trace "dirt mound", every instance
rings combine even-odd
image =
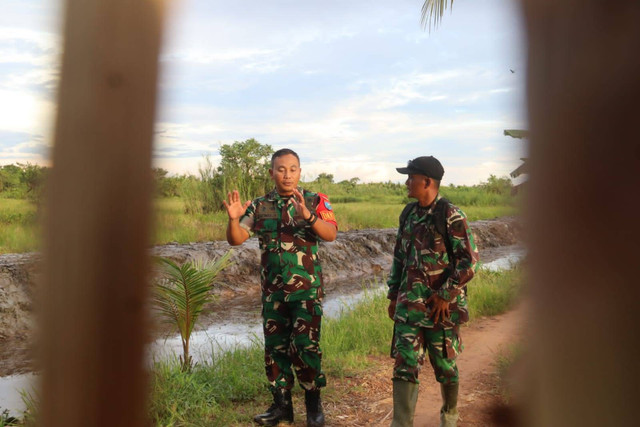
[[[336,241],[321,243],[319,253],[322,263],[326,293],[341,293],[345,283],[360,284],[363,278],[369,278],[380,273],[389,273],[396,233],[396,229],[368,229],[339,232]],[[0,348],[13,349],[0,353],[0,376],[15,372],[15,368],[2,369],[11,353],[20,353],[17,349],[25,347],[23,342],[32,335],[34,326],[33,305],[36,284],[40,273],[41,256],[36,253],[0,255]],[[252,238],[239,247],[233,248],[223,241],[183,244],[169,244],[151,248],[151,255],[170,258],[180,263],[198,258],[211,259],[222,255],[232,248],[232,265],[218,276],[214,292],[219,296],[218,303],[221,307],[231,307],[249,299],[251,304],[259,303],[259,265],[260,255],[257,238]],[[480,250],[481,261],[486,262],[501,253],[498,249],[518,243],[522,228],[516,217],[505,217],[497,219],[473,222],[471,226]]]
[[[503,217],[496,219],[474,221],[471,225],[475,241],[477,245],[481,250],[490,248],[513,245],[520,243],[523,233],[523,227],[521,219],[517,217],[512,216],[510,217]]]

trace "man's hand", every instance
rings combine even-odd
[[[427,304],[432,303],[432,311],[430,317],[433,321],[435,325],[436,324],[441,321],[448,319],[450,315],[449,306],[449,302],[443,299],[436,294],[432,294],[426,301]]]
[[[223,203],[227,211],[230,220],[235,220],[240,218],[245,212],[251,201],[244,202],[244,206],[240,201],[239,191],[235,190],[232,192],[228,193],[228,203],[223,199]]]
[[[310,211],[306,208],[304,197],[302,193],[297,189],[293,189],[293,195],[292,202],[297,213],[299,215],[305,220],[308,220],[311,215]]]
[[[396,300],[390,300],[390,302],[388,308],[388,315],[391,320],[395,320],[394,319],[396,308]]]

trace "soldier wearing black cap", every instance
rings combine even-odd
[[[396,169],[399,173],[408,175],[406,182],[408,196],[418,200],[407,205],[400,216],[400,222],[394,252],[394,258],[388,282],[389,316],[394,322],[394,335],[392,344],[391,357],[395,359],[393,374],[393,391],[394,413],[392,427],[411,426],[418,394],[418,374],[426,352],[436,377],[441,386],[443,405],[440,412],[441,426],[455,426],[457,422],[458,371],[455,358],[463,349],[458,327],[469,319],[466,297],[466,284],[473,277],[478,255],[464,212],[439,195],[439,189],[444,170],[440,162],[432,156],[423,156],[409,161],[406,167]]]

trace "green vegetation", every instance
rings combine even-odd
[[[181,367],[184,372],[192,369],[192,359],[189,353],[189,344],[192,331],[205,305],[213,301],[214,297],[211,291],[212,283],[217,275],[230,264],[230,257],[231,251],[227,251],[221,258],[209,260],[197,260],[179,265],[169,259],[160,257],[158,261],[162,267],[162,274],[154,289],[154,305],[158,310],[164,322],[176,327],[181,335],[183,354],[180,358]]]
[[[26,199],[34,201],[39,201],[41,197],[44,182],[49,169],[37,165],[19,163],[0,166],[0,196],[5,198]]]
[[[219,166],[214,166],[209,156],[205,156],[196,176],[191,175],[169,176],[166,170],[157,167],[152,170],[156,184],[154,245],[173,242],[184,243],[225,239],[227,219],[222,203],[229,191],[238,189],[243,200],[252,199],[269,191],[272,186],[268,173],[272,148],[253,139],[220,146],[221,161]],[[338,219],[339,229],[343,231],[368,228],[397,228],[398,216],[407,202],[405,183],[361,183],[357,177],[335,183],[332,174],[322,173],[314,180],[300,183],[307,189],[329,195]],[[43,183],[47,170],[38,166],[17,164],[0,167],[0,253],[34,251],[39,248],[38,215]],[[512,184],[509,178],[491,175],[486,182],[471,186],[442,186],[441,193],[464,211],[470,221],[517,214],[520,197],[512,195]]]
[[[251,423],[252,416],[268,406],[269,395],[264,375],[262,342],[257,337],[250,346],[236,348],[226,352],[212,348],[211,362],[198,364],[188,373],[181,372],[180,363],[173,361],[156,363],[153,378],[150,412],[155,424],[161,426],[245,425]],[[388,301],[384,292],[370,290],[355,307],[346,307],[339,317],[323,319],[322,344],[324,359],[324,370],[328,377],[338,380],[348,377],[365,377],[372,362],[368,355],[382,356],[388,354],[392,331],[392,322],[386,317]],[[480,270],[469,287],[472,318],[504,312],[515,304],[522,279],[522,272],[519,267],[509,271],[497,273]],[[338,391],[329,384],[323,398],[328,402],[338,400]],[[296,386],[293,391],[295,403],[303,400],[302,392]],[[373,282],[367,289],[377,289],[381,283]]]
[[[522,280],[524,273],[521,267],[517,266],[509,270],[499,271],[496,272],[480,269],[468,288],[470,318],[475,318],[483,316],[492,316],[505,312],[513,305],[520,293]]]
[[[271,402],[264,374],[264,356],[261,337],[255,337],[249,346],[222,351],[216,343],[212,343],[210,361],[198,363],[186,372],[180,360],[157,361],[152,372],[149,406],[149,414],[155,425],[164,426],[246,425],[251,423],[253,415],[263,410]],[[383,356],[388,354],[393,325],[387,316],[388,301],[384,292],[379,290],[382,284],[376,280],[364,286],[366,291],[363,299],[353,307],[345,306],[337,318],[324,318],[322,332],[323,363],[325,373],[336,382],[349,378],[365,378],[374,361],[367,356]],[[517,266],[510,270],[501,272],[490,272],[481,269],[469,286],[469,306],[473,318],[498,314],[508,310],[516,303],[523,280],[523,270]],[[37,412],[37,403],[33,396],[22,393],[28,408],[22,420],[9,419],[7,413],[0,413],[0,425],[31,425]],[[514,347],[498,357],[499,370],[504,374],[519,354],[518,348]],[[324,394],[324,401],[329,402],[340,400],[342,392],[333,387],[331,380]],[[303,392],[296,386],[293,393],[296,405],[303,401]]]
[[[314,181],[300,184],[313,191],[319,191],[329,195],[338,220],[340,231],[371,228],[393,228],[398,226],[398,217],[404,205],[409,201],[403,184],[393,183],[358,183],[353,180],[338,183]],[[188,208],[189,193],[181,193],[190,186],[197,186],[199,181],[193,177],[180,178],[170,177],[168,185],[160,184],[164,188],[180,188],[178,196],[165,197],[159,196],[155,198],[155,231],[154,244],[163,244],[171,242],[185,243],[202,241],[225,240],[227,220],[226,212],[218,210],[204,213],[202,209]],[[518,214],[519,197],[511,195],[510,180],[492,177],[487,182],[472,186],[442,186],[441,193],[463,209],[470,221]],[[35,251],[39,248],[38,206],[29,200],[4,198],[0,192],[0,253]],[[495,192],[495,181],[502,182],[499,192]],[[157,177],[163,172],[156,172]]]
[[[421,20],[423,27],[435,28],[440,24],[445,11],[452,8],[453,0],[425,0],[422,7],[422,16]]]
[[[228,192],[237,189],[244,198],[252,199],[265,193],[271,189],[271,180],[269,175],[270,159],[274,151],[270,145],[262,145],[253,138],[242,142],[237,141],[230,145],[225,144],[220,147],[221,161],[219,167],[214,166],[209,156],[205,156],[204,163],[199,168],[199,179],[192,177],[186,177],[181,187],[181,195],[185,203],[185,212],[192,214],[205,214],[223,211],[222,201],[226,199]],[[157,186],[162,187],[162,181]]]
[[[19,420],[9,414],[8,410],[5,409],[0,412],[0,427],[11,426],[19,425],[18,424]]]
[[[39,246],[40,241],[38,221],[38,210],[36,205],[31,201],[24,199],[17,199],[5,198],[0,195],[0,253],[25,252],[37,250]]]

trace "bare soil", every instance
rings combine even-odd
[[[506,406],[503,385],[498,374],[497,361],[501,353],[508,350],[509,346],[522,340],[525,330],[527,315],[526,304],[520,304],[517,308],[502,315],[477,319],[461,330],[465,348],[458,360],[461,380],[458,407],[460,416],[458,425],[462,427],[467,426],[493,426],[510,424],[511,411]],[[392,418],[392,384],[391,379],[393,362],[390,358],[370,356],[373,366],[365,376],[356,378],[330,379],[329,387],[335,388],[337,397],[330,401],[325,400],[324,404],[328,426],[389,426]],[[414,427],[430,427],[439,425],[439,411],[441,404],[440,388],[434,378],[432,369],[427,362],[420,374],[420,390],[414,421]],[[296,426],[305,426],[304,408],[300,405],[296,410]]]

